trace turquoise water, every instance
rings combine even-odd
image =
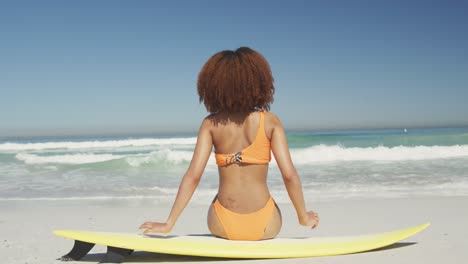
[[[196,140],[195,136],[170,136],[138,137],[131,136],[109,137],[81,137],[0,139],[0,200],[42,200],[69,199],[73,200],[144,199],[157,199],[168,202],[174,198],[181,178],[188,166]],[[288,140],[293,161],[300,175],[304,188],[306,199],[321,200],[353,198],[419,196],[428,195],[468,195],[468,128],[429,128],[423,129],[406,129],[329,131],[297,132],[288,132]],[[211,157],[199,187],[193,198],[196,202],[209,202],[216,193],[218,181],[214,157]],[[270,165],[268,181],[272,193],[279,202],[289,200],[274,159]]]
[[[332,145],[337,144],[347,147],[369,147],[384,146],[389,147],[402,146],[444,146],[468,144],[468,128],[439,128],[427,129],[420,128],[418,129],[406,129],[406,132],[402,129],[370,130],[359,130],[310,132],[294,133],[290,133],[288,139],[290,146],[300,148],[306,146],[310,146],[320,144]]]

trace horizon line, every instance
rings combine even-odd
[[[34,134],[16,134],[14,135],[10,134],[2,135],[0,132],[0,140],[17,139],[48,138],[58,138],[65,137],[78,138],[82,137],[86,138],[99,137],[123,137],[127,136],[130,137],[135,136],[139,137],[148,136],[152,137],[156,136],[161,137],[174,137],[191,136],[196,137],[198,130],[186,130],[184,131],[180,130],[164,131],[127,131],[109,132],[99,131],[79,133],[69,132],[56,133],[52,132],[46,132]],[[457,125],[443,125],[413,126],[396,126],[374,127],[369,126],[353,127],[345,127],[337,128],[329,127],[319,128],[285,129],[286,133],[327,132],[353,131],[368,130],[389,130],[432,129],[468,128],[468,124],[461,124]]]

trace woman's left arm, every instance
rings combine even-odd
[[[188,203],[198,185],[209,158],[211,153],[213,144],[210,129],[211,121],[206,117],[201,126],[198,134],[197,141],[191,162],[180,184],[177,195],[170,213],[165,223],[155,222],[146,222],[140,226],[140,229],[147,229],[142,233],[146,234],[151,233],[167,233],[171,231],[178,218]]]

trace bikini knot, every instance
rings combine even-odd
[[[226,155],[226,164],[229,165],[227,164],[237,163],[241,163],[242,161],[242,154],[241,152],[237,152],[233,154],[230,154]]]

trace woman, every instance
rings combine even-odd
[[[270,195],[266,180],[271,151],[273,152],[290,198],[296,210],[299,224],[315,228],[319,222],[319,216],[312,211],[306,212],[300,180],[291,159],[284,130],[278,118],[268,111],[273,100],[274,88],[270,66],[261,54],[247,47],[242,47],[234,51],[226,50],[213,55],[204,65],[199,75],[197,84],[199,97],[211,114],[205,118],[201,125],[191,163],[180,184],[178,192],[170,214],[165,223],[147,222],[140,226],[144,233],[167,233],[171,231],[176,221],[191,198],[199,182],[214,146],[216,161],[219,172],[219,190],[208,211],[208,227],[213,235],[232,240],[257,240],[274,238],[279,232],[281,227],[281,212]]]

